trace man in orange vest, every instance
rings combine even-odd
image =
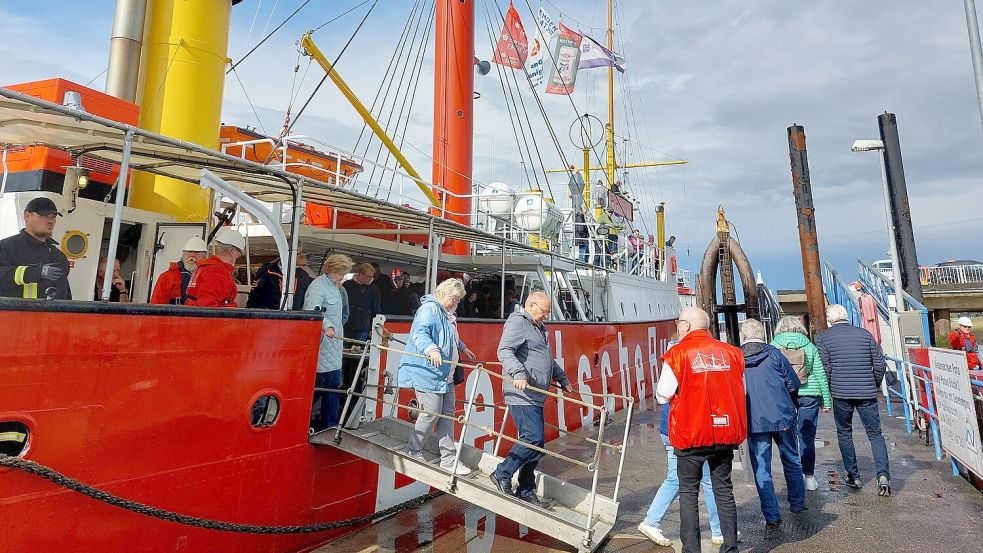
[[[707,330],[710,321],[707,312],[695,307],[684,307],[676,324],[680,341],[666,353],[655,395],[660,404],[672,403],[669,418],[669,439],[676,452],[680,494],[680,535],[684,553],[699,553],[701,549],[698,506],[699,487],[704,463],[708,463],[723,537],[720,553],[737,553],[737,534],[736,511],[731,474],[734,451],[747,437],[747,420],[744,382],[744,360],[741,350],[713,338]]]
[[[235,262],[243,255],[245,248],[245,237],[231,228],[222,228],[216,234],[213,240],[214,247],[212,256],[198,262],[196,270],[192,276],[187,289],[187,305],[191,306],[236,308],[238,291],[236,282],[232,275]]]

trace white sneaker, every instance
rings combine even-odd
[[[649,539],[659,546],[672,546],[672,541],[664,536],[660,528],[651,526],[647,524],[643,521],[638,527],[638,530]]]
[[[819,486],[818,482],[814,476],[808,476],[804,478],[805,482],[805,486],[806,490],[813,491],[818,490]]]
[[[460,476],[466,476],[471,474],[472,469],[468,467],[462,463],[458,463],[455,471],[455,475]],[[445,470],[450,471],[453,469],[453,465],[443,465],[442,463],[441,467]]]
[[[720,536],[714,535],[711,539],[711,543],[715,545],[722,545],[724,542],[724,538],[721,534]],[[741,531],[737,531],[737,540],[740,541],[742,537]]]

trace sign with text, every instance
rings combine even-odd
[[[983,477],[983,452],[979,425],[976,418],[973,394],[965,353],[961,351],[935,348],[928,348],[929,364],[932,370],[931,378],[935,393],[942,447],[957,460],[980,477]]]

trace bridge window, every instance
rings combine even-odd
[[[25,423],[18,421],[4,421],[0,423],[0,454],[12,456],[21,456],[26,450],[30,440],[30,431]]]
[[[276,396],[270,395],[265,395],[256,399],[251,410],[251,425],[255,428],[263,428],[273,426],[277,421],[280,409],[280,401]]]

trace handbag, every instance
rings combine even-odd
[[[465,378],[464,372],[464,368],[460,365],[456,365],[454,369],[453,382],[455,386],[460,384],[464,382]]]

